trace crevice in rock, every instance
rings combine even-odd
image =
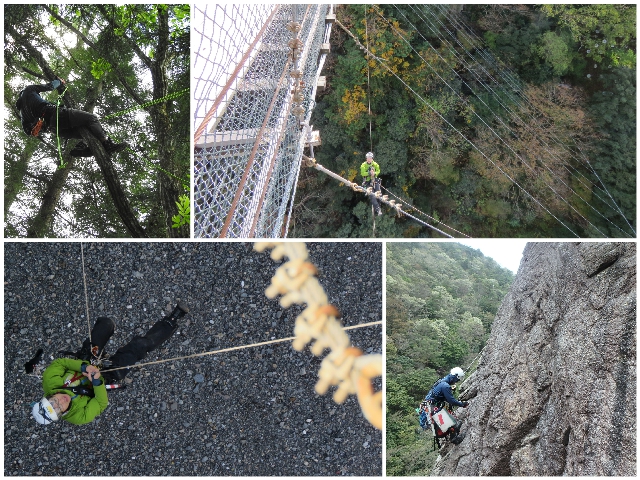
[[[616,257],[599,265],[597,269],[593,272],[587,275],[588,278],[591,278],[597,275],[617,262],[619,256],[616,256]]]

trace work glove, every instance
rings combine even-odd
[[[66,82],[62,79],[56,76],[54,80],[51,83],[54,89],[60,91],[61,88],[65,86]]]

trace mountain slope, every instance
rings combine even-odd
[[[530,243],[526,247],[518,274],[498,312],[477,370],[461,387],[461,397],[470,401],[468,409],[459,409],[466,438],[459,446],[448,445],[443,448],[433,473],[442,476],[509,475],[636,475],[636,249],[634,243]]]

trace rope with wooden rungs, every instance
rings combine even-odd
[[[326,348],[331,352],[322,360],[315,389],[318,394],[324,395],[331,386],[338,386],[332,398],[338,403],[343,403],[349,395],[356,394],[365,418],[376,428],[382,429],[382,391],[374,391],[372,380],[382,375],[382,354],[363,355],[361,350],[352,346],[349,338],[338,319],[339,311],[329,303],[327,296],[316,277],[317,269],[308,259],[308,252],[304,243],[257,242],[254,246],[255,250],[261,252],[271,248],[271,258],[278,261],[287,256],[289,260],[277,269],[270,286],[264,291],[268,298],[274,298],[281,294],[280,304],[286,309],[294,304],[306,304],[306,307],[296,320],[294,331],[295,337],[292,347],[300,352],[307,344],[311,344],[310,349],[315,356],[320,356]]]

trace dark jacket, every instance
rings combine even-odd
[[[430,400],[437,403],[440,402],[448,402],[450,405],[463,406],[465,405],[453,397],[451,385],[459,381],[455,375],[450,374],[440,380],[425,397],[425,401]]]
[[[61,83],[59,80],[55,80],[45,85],[31,85],[22,90],[16,103],[16,107],[20,112],[22,126],[25,133],[30,136],[33,128],[39,119],[43,117],[44,121],[41,131],[45,132],[50,122],[50,116],[55,112],[56,106],[52,103],[47,101],[40,96],[40,92],[51,91],[59,87]]]

